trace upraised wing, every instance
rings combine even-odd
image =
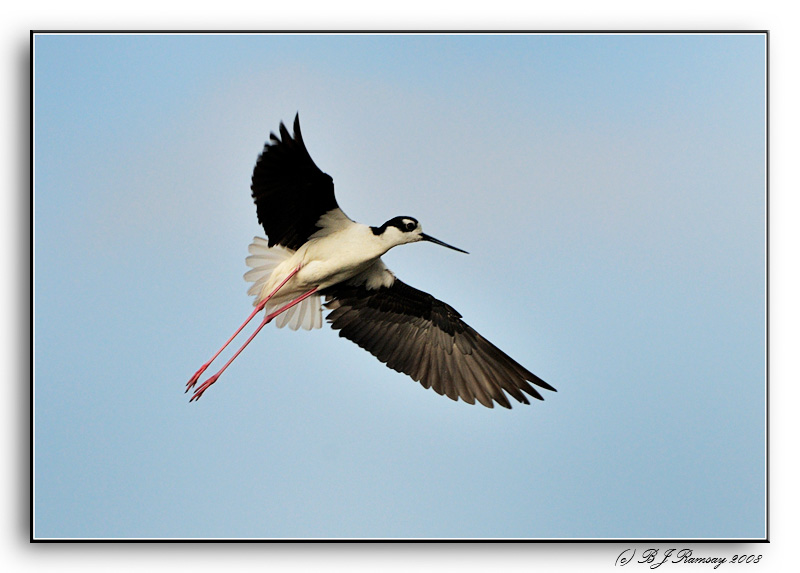
[[[257,210],[258,220],[267,234],[270,247],[277,244],[295,250],[305,243],[311,235],[320,230],[318,223],[325,214],[335,210],[334,219],[346,218],[339,208],[335,198],[332,178],[317,167],[306,149],[301,133],[298,114],[295,118],[293,127],[294,133],[293,138],[281,121],[278,137],[272,133],[256,163],[252,177],[251,191]]]

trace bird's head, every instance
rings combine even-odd
[[[464,253],[468,252],[443,242],[422,232],[422,228],[417,219],[409,216],[398,216],[385,222],[381,227],[371,227],[374,234],[381,237],[389,246],[389,248],[399,245],[422,241],[427,241]]]

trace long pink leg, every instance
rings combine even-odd
[[[203,373],[222,352],[236,337],[253,318],[259,312],[264,308],[267,303],[277,292],[281,288],[300,270],[301,266],[299,265],[262,301],[258,304],[254,310],[236,331],[214,355],[205,363],[199,369],[187,383],[185,393],[194,387]]]
[[[195,392],[190,401],[191,402],[199,399],[205,390],[209,388],[238,356],[256,336],[264,326],[270,322],[278,315],[304,300],[316,292],[317,287],[314,288],[275,311],[265,316],[261,323],[253,333],[240,348],[219,371],[204,382]]]

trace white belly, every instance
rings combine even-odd
[[[359,275],[368,289],[391,285],[395,278],[378,259],[389,247],[374,235],[369,227],[353,223],[350,227],[312,239],[295,252],[280,246],[269,247],[267,240],[256,237],[249,247],[250,255],[246,261],[251,270],[246,273],[244,279],[254,283],[247,292],[255,297],[254,307],[272,294],[265,311],[271,313],[313,289],[322,290]],[[278,327],[286,325],[293,329],[302,328],[319,328],[322,324],[320,294],[314,294],[277,317],[275,322]]]
[[[370,267],[386,250],[376,239],[369,227],[362,225],[355,225],[346,230],[317,239],[313,239],[276,267],[266,282],[259,298],[266,297],[290,274],[299,266],[300,270],[279,290],[280,298],[297,297],[314,288],[321,290],[352,278]]]

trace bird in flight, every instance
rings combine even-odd
[[[340,336],[352,341],[392,369],[405,374],[439,394],[492,408],[495,403],[510,409],[509,395],[522,404],[530,404],[526,395],[542,400],[541,394],[531,384],[552,391],[556,389],[529,371],[470,327],[453,307],[397,279],[379,257],[397,245],[425,241],[467,253],[424,233],[418,220],[409,216],[396,216],[377,227],[360,224],[347,217],[337,204],[332,178],[317,167],[307,151],[296,115],[291,136],[282,121],[277,135],[272,133],[256,163],[250,184],[259,222],[263,227],[268,239],[255,237],[248,250],[246,280],[253,283],[247,294],[255,296],[253,312],[220,349],[187,383],[186,392],[193,389],[207,368],[260,311],[265,315],[254,332],[221,369],[196,388],[190,401],[198,400],[268,322],[275,320],[278,327],[313,329],[321,327],[323,306],[330,310],[327,320]]]

